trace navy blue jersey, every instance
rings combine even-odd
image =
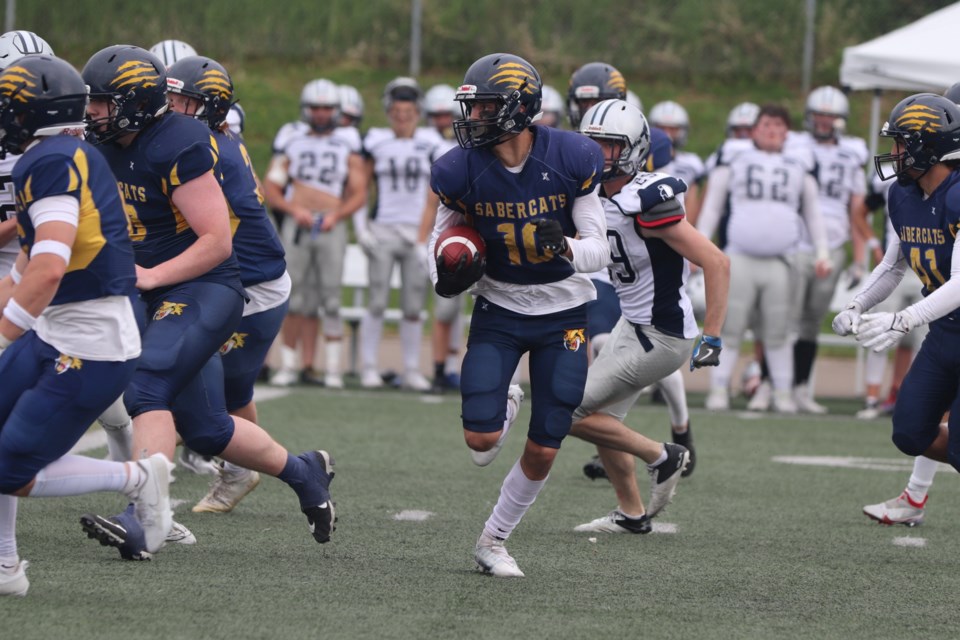
[[[127,147],[112,144],[101,147],[120,187],[126,203],[137,265],[150,269],[179,255],[196,242],[197,236],[172,201],[173,192],[181,185],[212,171],[220,181],[219,159],[214,149],[213,134],[205,123],[176,113],[169,113],[140,132]],[[193,280],[226,284],[242,292],[236,258],[231,256],[222,263]],[[152,296],[162,290],[148,292]]]
[[[888,195],[890,221],[900,241],[900,249],[907,263],[923,283],[923,296],[929,295],[950,278],[953,249],[960,220],[960,172],[953,171],[928,198],[924,199],[924,194],[916,184],[905,186],[896,183],[891,186]],[[955,311],[934,321],[932,325],[943,325],[955,331],[960,329],[960,315]]]
[[[230,210],[234,251],[239,264],[242,284],[246,287],[274,280],[282,276],[286,268],[283,248],[275,229],[269,220],[264,205],[264,199],[255,176],[248,152],[238,135],[228,132],[215,132],[213,140],[220,162],[223,180],[222,187]]]
[[[12,176],[16,193],[18,228],[21,245],[28,253],[35,240],[35,229],[28,214],[29,207],[35,202],[51,196],[70,196],[79,201],[79,220],[70,260],[65,274],[50,304],[56,305],[118,295],[129,296],[136,293],[134,259],[123,202],[113,175],[102,155],[91,145],[71,136],[53,136],[42,140],[23,155],[14,168]]]
[[[604,165],[603,154],[598,144],[586,136],[547,127],[533,126],[534,142],[528,159],[520,173],[511,173],[489,149],[452,149],[437,159],[432,168],[431,187],[445,206],[465,214],[467,221],[479,231],[486,244],[486,274],[497,281],[520,284],[540,284],[560,281],[575,273],[570,261],[537,247],[535,235],[535,221],[549,217],[559,221],[566,236],[573,237],[577,232],[571,215],[575,198],[590,193],[597,187]]]

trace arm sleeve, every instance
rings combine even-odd
[[[576,198],[573,203],[572,214],[573,221],[577,229],[579,238],[568,238],[573,258],[572,263],[575,271],[591,273],[603,269],[608,264],[610,257],[610,249],[606,234],[606,220],[602,204],[596,189],[592,192]]]
[[[435,250],[436,243],[439,236],[442,232],[448,228],[465,223],[465,217],[461,213],[450,208],[441,203],[438,206],[438,210],[435,223],[427,244],[428,253],[431,257],[436,255]],[[431,282],[435,285],[438,281],[436,262],[435,258],[427,260]]]
[[[829,255],[824,227],[819,205],[819,191],[817,183],[813,175],[807,174],[804,178],[802,197],[802,214],[814,246],[816,250],[817,259],[827,259]]]
[[[702,207],[699,214],[697,228],[702,233],[712,240],[719,224],[725,200],[727,195],[730,176],[730,167],[720,165],[710,172]]]
[[[907,308],[922,322],[929,323],[950,313],[960,306],[960,235],[957,236],[952,250],[950,278],[942,285],[923,299]]]
[[[29,207],[28,214],[35,229],[46,222],[65,222],[77,228],[79,221],[79,201],[71,195],[59,195],[55,196],[48,196],[35,201]]]
[[[900,250],[899,238],[892,236],[883,259],[874,269],[868,277],[860,291],[855,295],[853,302],[857,303],[865,311],[871,309],[890,295],[903,278],[906,268],[906,261]],[[953,252],[956,254],[956,244]]]

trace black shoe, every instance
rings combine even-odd
[[[677,444],[671,443],[664,443],[666,459],[654,467],[648,467],[652,482],[651,493],[651,498],[647,507],[646,515],[651,518],[655,517],[671,502],[676,491],[677,484],[682,477],[682,473],[689,461],[689,455],[687,449]]]
[[[103,546],[111,546],[117,548],[123,560],[152,560],[152,554],[147,551],[143,530],[133,511],[133,504],[127,510],[120,514],[107,518],[94,514],[83,514],[80,519],[81,525],[88,538],[95,539]]]
[[[583,466],[583,473],[592,480],[599,479],[609,479],[605,469],[599,457],[595,455]]]
[[[692,443],[692,432],[688,421],[687,431],[681,434],[672,431],[672,438],[673,442],[686,448],[689,453],[689,462],[686,468],[681,474],[682,477],[688,477],[693,473],[696,460],[696,455],[694,447]]]
[[[640,534],[646,534],[652,532],[652,524],[646,513],[638,518],[628,518],[617,509],[611,512],[606,516],[578,526],[573,529],[577,532],[625,533]]]
[[[324,380],[312,369],[302,369],[299,375],[299,382],[301,385],[312,386],[324,386]]]
[[[331,534],[336,528],[337,517],[335,511],[335,504],[330,495],[329,486],[335,475],[332,469],[334,463],[331,457],[326,451],[320,450],[302,453],[298,457],[306,462],[310,471],[310,478],[313,482],[312,492],[308,499],[308,506],[303,506],[304,497],[301,496],[301,510],[307,517],[310,530],[315,540],[322,544],[328,542]]]

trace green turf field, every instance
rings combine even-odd
[[[505,474],[521,451],[523,429],[518,429],[490,468],[474,468],[461,439],[458,401],[391,392],[299,390],[286,397],[261,403],[262,422],[290,449],[328,448],[337,460],[333,492],[341,520],[330,544],[315,544],[291,490],[269,478],[230,515],[192,514],[188,508],[205,493],[206,479],[179,473],[171,495],[184,502],[175,516],[197,535],[196,547],[166,547],[152,563],[122,562],[116,552],[84,538],[77,521],[86,510],[116,511],[122,504],[112,495],[20,501],[20,555],[30,561],[31,592],[25,599],[3,598],[3,639],[271,638],[833,638],[954,637],[959,573],[953,569],[960,547],[957,479],[952,471],[938,475],[923,527],[889,528],[870,523],[860,512],[861,505],[894,497],[906,483],[910,464],[890,445],[887,421],[856,422],[853,401],[827,402],[838,417],[796,418],[691,412],[700,461],[693,476],[681,482],[675,503],[657,519],[658,531],[642,537],[573,533],[573,526],[602,515],[616,505],[609,483],[585,479],[579,468],[591,452],[584,442],[568,441],[541,496],[507,545],[527,577],[519,580],[494,579],[475,572],[471,552]],[[887,470],[783,464],[774,456],[829,456],[867,458]],[[666,410],[642,400],[628,421],[658,439],[668,435]],[[403,510],[433,513],[424,521],[395,519]],[[529,418],[529,399],[521,409],[521,425]]]

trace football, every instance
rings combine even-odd
[[[458,263],[463,255],[467,255],[466,265],[470,265],[475,254],[479,253],[480,257],[485,257],[486,248],[483,239],[477,230],[470,226],[464,225],[458,225],[447,229],[441,233],[437,240],[435,248],[435,256],[438,260],[442,259],[444,266],[451,269]]]

